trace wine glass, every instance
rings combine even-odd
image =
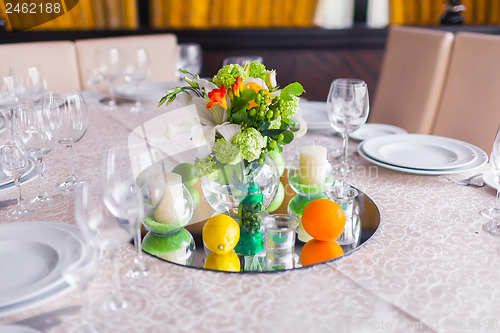
[[[223,66],[225,66],[231,64],[237,64],[243,67],[246,63],[254,62],[254,61],[258,62],[262,64],[264,59],[260,56],[236,56],[234,57],[228,57],[224,58],[223,62]]]
[[[110,98],[105,105],[104,109],[109,111],[116,110],[117,104],[112,84],[115,81],[123,74],[123,59],[122,51],[115,47],[109,48],[97,49],[96,53],[97,67],[102,78],[108,85],[109,95]]]
[[[327,111],[330,123],[333,129],[341,134],[343,141],[343,156],[340,164],[336,168],[340,176],[345,178],[352,169],[348,162],[348,139],[350,134],[366,122],[369,111],[369,101],[367,84],[363,81],[358,79],[337,79],[332,82],[327,99]]]
[[[120,276],[119,276],[116,252],[118,248],[130,240],[130,235],[113,221],[106,216],[100,185],[93,184],[83,181],[75,188],[74,197],[74,211],[75,219],[85,243],[96,252],[99,249],[108,253],[111,261],[111,295],[102,297],[95,302],[93,307],[95,311],[93,313],[94,317],[102,317],[101,319],[105,321],[109,320],[110,316],[119,320],[134,314],[144,305],[144,300],[142,296],[136,293],[123,293]],[[82,310],[82,319],[89,315]]]
[[[500,236],[500,186],[498,186],[496,196],[495,203],[493,207],[482,210],[481,212],[483,215],[491,218],[488,222],[484,224],[484,229],[491,234],[498,236]],[[500,177],[500,126],[497,131],[490,157],[489,164],[491,170],[495,175],[497,182],[497,184]]]
[[[201,71],[202,63],[202,52],[200,44],[190,43],[182,43],[178,45],[179,51],[178,60],[176,65],[177,67],[175,73],[180,81],[184,77],[184,73],[179,70],[182,69],[187,71],[195,75],[199,75]]]
[[[44,156],[51,152],[55,144],[55,138],[53,129],[50,120],[50,113],[40,105],[32,104],[25,104],[14,107],[12,117],[12,131],[16,140],[23,145],[28,153],[37,163],[37,169],[40,182],[40,187],[39,194],[31,201],[37,203],[41,203],[53,200],[55,198],[49,195],[46,189],[44,178],[44,165],[43,160]]]
[[[88,117],[87,108],[83,98],[79,92],[71,92],[69,93],[59,94],[49,93],[44,96],[43,108],[51,115],[52,126],[54,129],[57,142],[65,147],[69,152],[70,168],[70,172],[65,180],[61,183],[57,185],[58,189],[65,191],[72,191],[75,185],[79,183],[75,174],[73,162],[73,157],[72,148],[74,144],[81,140],[87,130],[88,122]]]
[[[13,143],[12,133],[10,124],[11,118],[12,109],[18,102],[15,90],[15,86],[14,77],[9,75],[0,76],[0,114],[5,120],[4,126],[9,129],[8,134],[9,136],[7,140],[8,143]]]
[[[40,66],[36,65],[34,66],[22,67],[20,66],[11,68],[11,74],[14,78],[16,95],[18,99],[21,103],[37,103],[41,101],[45,91],[46,83],[44,79],[42,71]]]
[[[23,204],[23,200],[20,183],[21,178],[27,170],[29,166],[29,160],[26,151],[21,147],[15,144],[4,144],[0,150],[0,164],[3,172],[8,176],[12,178],[18,189],[17,205],[13,210],[8,213],[9,217],[18,218],[25,215],[30,210]]]
[[[145,151],[143,146],[114,145],[108,148],[103,154],[102,173],[103,200],[106,206],[117,219],[119,224],[128,230],[133,237],[136,251],[134,263],[127,275],[136,280],[144,279],[153,273],[143,260],[142,251],[141,225],[145,216],[149,215],[162,198],[164,189],[164,183],[160,177],[150,181],[146,177],[138,184],[137,177],[140,172],[157,161],[157,152]]]
[[[124,75],[125,80],[130,83],[135,84],[135,90],[137,91],[139,87],[139,84],[147,78],[150,72],[150,65],[148,53],[145,49],[141,48],[140,49],[130,50],[127,53],[125,70]],[[131,112],[139,112],[143,110],[143,108],[140,100],[138,98],[134,105],[130,109]]]

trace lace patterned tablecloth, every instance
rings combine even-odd
[[[443,332],[500,331],[500,240],[485,233],[481,227],[485,220],[479,213],[480,209],[492,205],[496,192],[487,186],[480,188],[458,186],[446,180],[444,176],[423,176],[400,173],[371,165],[355,154],[356,142],[350,142],[356,168],[348,181],[372,198],[381,212],[380,227],[370,241],[357,251],[339,260],[310,268],[271,274],[233,274],[192,269],[146,258],[163,278],[148,281],[147,285],[135,291],[144,295],[147,300],[146,306],[127,321],[116,323],[109,321],[108,332],[421,332]],[[74,146],[75,168],[82,177],[98,181],[101,153],[104,146],[112,142],[126,142],[130,130],[161,112],[153,105],[148,105],[148,111],[138,114],[129,113],[127,103],[115,112],[105,112],[97,104],[89,105],[89,128],[84,138]],[[44,302],[0,317],[0,324],[11,323],[34,315],[80,303],[79,294],[74,290]],[[285,147],[284,154],[287,163],[291,162],[301,146],[313,142],[328,147],[331,152],[340,147],[340,139],[327,131],[310,131],[306,136]],[[74,224],[71,195],[66,195],[49,209],[37,211],[25,219],[32,221],[55,221]],[[50,187],[63,178],[69,167],[67,152],[60,145],[46,157],[46,179]],[[100,275],[91,285],[90,292],[93,300],[110,292],[110,265],[106,258],[102,262]],[[46,332],[68,332],[78,325],[78,313],[62,316],[63,323]],[[123,246],[119,252],[119,264],[123,268],[130,264],[134,254],[132,246]],[[32,198],[38,189],[38,178],[22,185],[25,198]],[[16,198],[16,189],[0,191],[0,200]],[[8,208],[1,208],[0,223],[13,222],[7,216]],[[456,177],[467,176],[473,172],[467,172]]]

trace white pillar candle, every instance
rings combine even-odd
[[[182,179],[181,175],[174,173],[165,174],[165,188],[163,198],[154,213],[155,222],[166,223],[176,223],[181,222],[185,211],[183,195]]]
[[[299,175],[299,183],[306,185],[319,185],[325,183],[326,173],[327,154],[327,150],[325,147],[318,145],[310,145],[301,147],[300,152]]]

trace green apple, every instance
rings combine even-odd
[[[193,164],[189,163],[181,163],[172,169],[172,172],[181,175],[182,179],[182,181],[187,187],[192,186],[193,186],[197,183],[199,178],[195,168]]]
[[[285,169],[285,163],[283,155],[279,151],[276,147],[275,149],[273,149],[268,152],[269,154],[272,158],[276,165],[279,172],[279,176],[281,177],[282,176]]]
[[[269,214],[270,213],[278,209],[281,205],[285,197],[285,191],[284,186],[282,182],[280,182],[279,185],[277,193],[274,199],[270,205],[266,210]]]
[[[190,186],[186,186],[190,193],[193,199],[193,208],[196,208],[198,205],[200,201],[200,195],[198,191],[194,188]]]

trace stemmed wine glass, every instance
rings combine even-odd
[[[333,129],[341,134],[343,141],[343,156],[340,164],[336,168],[340,176],[345,178],[352,169],[348,162],[348,139],[350,134],[366,122],[369,111],[369,101],[367,84],[363,81],[358,79],[346,79],[337,79],[332,82],[327,100],[327,111],[330,123]]]
[[[31,104],[25,104],[14,107],[12,117],[12,131],[16,140],[23,145],[28,153],[37,163],[37,169],[40,182],[40,192],[31,202],[41,203],[53,200],[55,198],[49,195],[46,189],[44,178],[44,165],[43,160],[44,156],[51,152],[55,144],[55,134],[51,125],[50,112],[41,105]]]
[[[189,72],[195,75],[199,75],[201,71],[202,63],[202,53],[200,44],[190,43],[183,43],[178,45],[179,49],[178,60],[176,65],[175,74],[180,81],[185,75],[179,69],[187,70]]]
[[[69,152],[70,168],[70,172],[65,180],[56,186],[63,191],[72,191],[75,185],[79,183],[75,174],[73,162],[73,157],[72,148],[74,144],[81,140],[87,130],[88,124],[88,117],[87,108],[83,98],[79,92],[71,92],[70,93],[60,94],[48,93],[44,96],[43,107],[51,116],[52,126],[54,129],[57,142],[65,147]]]
[[[22,147],[15,144],[4,144],[0,150],[0,164],[3,172],[8,176],[12,178],[18,189],[18,198],[16,207],[8,213],[9,217],[18,218],[29,212],[29,209],[23,204],[23,200],[20,183],[21,182],[21,178],[27,170],[29,166],[29,162],[27,154]]]
[[[21,103],[37,103],[41,101],[45,91],[46,83],[43,76],[42,71],[40,66],[36,65],[37,66],[21,67],[11,67],[11,74],[14,78],[16,95],[18,99]]]
[[[500,186],[498,186],[497,191],[495,202],[494,206],[490,208],[482,210],[481,213],[486,216],[491,218],[488,222],[484,224],[484,229],[491,234],[498,236],[500,236]],[[489,165],[491,170],[495,175],[497,182],[500,178],[500,127],[498,128],[492,151],[490,156]]]
[[[147,78],[150,72],[150,65],[148,53],[145,49],[141,48],[140,49],[130,50],[127,53],[126,59],[126,63],[124,75],[125,80],[135,85],[134,89],[138,91],[139,84]],[[140,100],[138,98],[134,105],[130,109],[130,111],[135,112],[139,112],[143,110],[143,108]]]
[[[113,48],[109,48],[97,49],[96,53],[97,67],[102,78],[108,85],[109,95],[110,98],[104,108],[104,109],[109,111],[116,110],[117,104],[112,84],[115,81],[122,75],[123,71],[123,59],[122,51],[114,46]]]
[[[12,133],[10,124],[11,118],[12,108],[19,102],[16,95],[14,77],[8,75],[0,76],[0,114],[5,120],[5,125],[9,130],[8,134],[9,136],[7,140],[9,143],[13,143]]]
[[[119,224],[128,230],[134,239],[136,254],[133,265],[127,275],[136,280],[144,279],[153,273],[143,260],[142,251],[141,225],[144,217],[149,215],[154,210],[156,205],[160,202],[164,192],[164,177],[148,181],[144,178],[141,183],[136,182],[140,172],[157,161],[158,154],[152,151],[144,151],[143,146],[114,145],[108,148],[103,154],[102,173],[103,199],[106,206],[117,219]]]

